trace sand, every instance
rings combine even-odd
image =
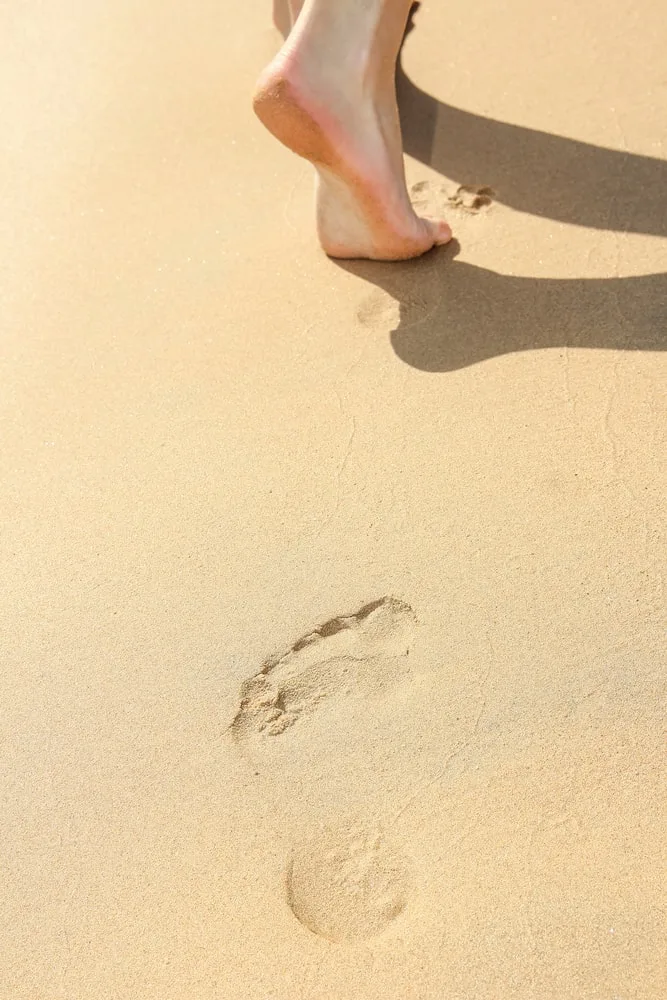
[[[667,347],[667,21],[657,0],[454,5],[427,3],[405,45],[402,85],[408,179],[417,203],[448,213],[459,244],[406,265],[336,264],[322,255],[314,238],[311,170],[266,135],[248,107],[254,79],[277,45],[267,4],[28,1],[3,7],[2,285],[0,507],[2,562],[0,995],[12,1000],[583,1000],[663,1000],[667,996],[665,550]]]

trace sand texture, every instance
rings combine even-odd
[[[406,43],[400,79],[409,186],[423,211],[447,213],[458,242],[409,264],[333,263],[316,246],[311,169],[265,134],[249,108],[253,82],[278,45],[268,3],[27,0],[2,5],[0,357],[0,997],[5,1000],[664,1000],[667,995],[667,655],[665,589],[667,570],[667,17],[659,0],[424,4]]]

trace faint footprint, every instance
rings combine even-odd
[[[411,185],[409,190],[411,201],[418,214],[433,218],[440,217],[448,201],[446,186],[429,180],[424,180]]]
[[[376,265],[374,270],[366,273],[367,280],[381,286],[363,298],[356,307],[356,320],[363,327],[385,331],[401,327],[402,330],[425,321],[437,308],[440,298],[440,276],[442,265],[442,257],[427,255],[414,261],[406,261],[398,268],[391,264]],[[433,218],[441,217],[442,208],[430,212]],[[356,271],[364,277],[364,267],[358,265]],[[420,204],[415,205],[423,215],[429,214],[421,211]]]
[[[377,290],[365,297],[357,309],[357,320],[363,326],[389,328],[397,326],[400,319],[400,307],[398,301],[382,290]]]
[[[448,199],[451,205],[462,210],[475,214],[491,206],[495,197],[495,193],[493,189],[487,186],[461,185]]]
[[[416,621],[414,613],[408,604],[391,597],[386,597],[364,607],[354,615],[332,619],[294,644],[287,652],[269,658],[257,673],[241,685],[240,705],[230,728],[232,736],[239,740],[259,736],[273,736],[281,734],[303,717],[314,712],[320,702],[335,696],[345,696],[355,689],[371,694],[384,690],[403,673]]]
[[[320,837],[306,844],[294,853],[287,870],[285,886],[287,903],[299,921],[312,932],[332,941],[339,941],[368,938],[379,933],[405,909],[410,895],[410,880],[405,859],[383,839],[381,833],[360,829],[347,829],[339,831],[327,831]]]

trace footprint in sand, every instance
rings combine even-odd
[[[360,326],[373,330],[389,331],[399,329],[403,331],[424,321],[432,314],[439,301],[437,294],[437,280],[431,280],[433,276],[425,269],[423,274],[418,276],[408,285],[400,285],[393,294],[386,291],[375,291],[366,296],[357,309],[356,318]]]
[[[487,186],[461,185],[448,199],[451,205],[473,214],[477,214],[484,209],[488,209],[493,203],[495,197],[495,193],[493,189]]]
[[[445,208],[449,206],[459,209],[471,214],[476,214],[492,205],[495,197],[495,192],[491,187],[466,184],[460,186],[454,191],[449,190],[445,184],[435,184],[429,181],[422,181],[413,185],[410,189],[411,199],[415,208],[419,213],[434,217],[440,213]]]
[[[353,616],[334,618],[299,640],[286,652],[269,658],[257,673],[241,685],[239,708],[230,726],[231,736],[238,741],[278,736],[314,712],[320,704],[330,699],[344,697],[356,691],[368,695],[379,694],[398,679],[404,672],[417,617],[408,604],[391,597],[386,597],[364,607]]]
[[[396,329],[400,326],[402,330],[423,321],[433,312],[434,304],[438,302],[439,277],[438,272],[439,265],[436,261],[426,262],[420,259],[418,268],[411,262],[407,263],[405,271],[396,270],[391,278],[388,273],[385,290],[378,289],[365,296],[356,309],[356,319],[360,326],[373,330],[389,330]]]
[[[367,938],[378,934],[405,910],[410,893],[411,881],[406,860],[399,852],[385,841],[381,833],[360,829],[347,829],[338,831],[327,831],[295,851],[288,866],[285,883],[286,900],[297,919],[310,931],[331,941],[347,941]]]
[[[356,319],[362,327],[389,329],[396,327],[400,321],[400,306],[398,301],[389,294],[380,290],[371,293],[363,299],[356,311]]]
[[[447,203],[448,199],[445,185],[424,180],[411,185],[409,192],[412,203],[418,214],[434,218],[441,214]]]

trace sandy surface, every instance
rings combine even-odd
[[[313,236],[310,168],[275,144],[251,116],[248,93],[277,43],[266,4],[25,0],[2,7],[3,64],[1,429],[1,792],[0,995],[12,1000],[388,1000],[663,1000],[667,993],[665,734],[665,539],[667,347],[667,21],[656,1],[425,5],[406,45],[403,82],[408,179],[427,208],[446,207],[461,245],[406,265],[337,265],[319,253]],[[494,188],[484,205],[460,185]]]

